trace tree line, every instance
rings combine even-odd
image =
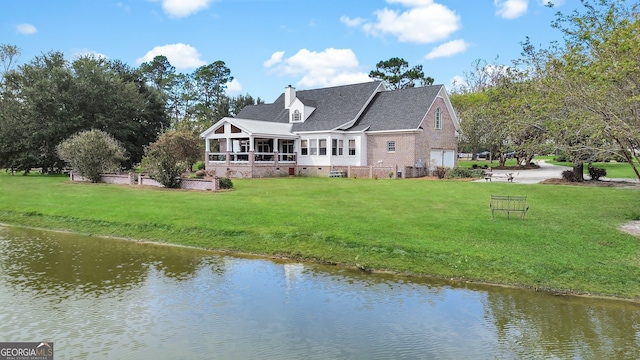
[[[169,131],[182,131],[197,139],[197,135],[220,118],[232,115],[246,105],[261,102],[248,95],[242,95],[235,98],[228,97],[225,92],[227,85],[233,78],[223,61],[218,61],[201,67],[191,74],[178,74],[163,55],[136,68],[119,61],[91,56],[81,56],[72,61],[66,60],[61,52],[53,51],[38,56],[23,65],[17,65],[21,50],[13,45],[0,44],[0,167],[13,172],[38,169],[45,173],[59,172],[67,166],[57,153],[56,146],[66,139],[82,131],[99,130],[109,134],[124,147],[125,151],[120,166],[128,170],[141,162],[147,146],[157,140],[160,134]]]
[[[473,70],[465,74],[464,82],[455,88],[451,99],[461,118],[461,142],[471,153],[481,149],[489,149],[503,166],[508,154],[514,154],[521,165],[528,164],[535,154],[559,153],[574,163],[574,175],[580,182],[585,163],[613,159],[628,163],[640,179],[638,168],[640,149],[640,33],[639,4],[629,4],[623,0],[581,0],[582,7],[569,14],[558,13],[552,26],[563,34],[563,41],[551,44],[547,47],[536,47],[527,39],[523,40],[521,57],[508,66],[477,59]]]
[[[67,60],[61,52],[53,51],[37,56],[23,65],[17,65],[21,51],[14,45],[0,44],[0,167],[12,172],[28,173],[35,168],[46,174],[60,172],[71,164],[78,168],[92,168],[87,172],[93,180],[99,179],[95,172],[109,170],[130,169],[142,164],[160,164],[172,160],[171,174],[178,172],[177,167],[192,164],[204,155],[198,135],[221,118],[235,115],[247,105],[265,103],[259,96],[256,100],[249,94],[230,97],[226,94],[227,85],[233,80],[230,69],[220,60],[200,67],[190,74],[178,73],[165,56],[160,55],[136,68],[119,61],[92,56],[81,56],[72,61]],[[379,62],[370,74],[371,78],[385,81],[390,88],[400,88],[433,83],[433,79],[424,75],[421,65],[411,67],[403,58],[393,58]],[[91,141],[103,145],[103,150],[98,146],[90,146]],[[103,157],[108,152],[114,156],[109,159]],[[72,149],[84,149],[82,154]],[[84,164],[78,163],[78,159],[84,159]],[[180,154],[188,154],[179,158],[175,156]]]

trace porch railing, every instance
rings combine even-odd
[[[226,162],[226,153],[209,153],[208,157],[208,161],[213,162]]]
[[[254,162],[259,163],[275,163],[276,157],[276,153],[268,153],[256,152],[254,155]],[[249,162],[250,153],[228,153],[229,161],[233,163],[240,163]],[[280,163],[295,163],[297,158],[296,153],[278,153],[277,160]],[[208,161],[222,163],[227,161],[227,153],[208,153]]]
[[[278,161],[281,162],[289,162],[293,163],[296,162],[296,154],[294,153],[279,153],[278,157]]]
[[[254,154],[254,160],[255,162],[266,163],[273,163],[275,158],[274,153],[265,153],[257,152],[255,153]]]

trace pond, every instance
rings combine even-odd
[[[526,290],[380,274],[369,274],[345,268],[256,258],[236,257],[202,250],[17,228],[0,228],[0,342],[53,341],[56,359],[446,359],[519,359],[523,358],[620,359],[640,358],[640,305],[631,302],[558,296]]]

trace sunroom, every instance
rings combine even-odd
[[[242,119],[232,118],[223,118],[200,135],[205,139],[206,154],[208,165],[255,164],[295,164],[297,159],[295,150],[297,136],[291,133],[292,124],[286,123],[277,123]]]

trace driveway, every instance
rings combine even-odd
[[[539,183],[547,179],[554,178],[562,179],[562,171],[569,170],[573,169],[570,167],[548,164],[543,160],[533,161],[540,166],[538,169],[516,170],[499,170],[495,169],[492,171],[494,175],[493,181],[506,182],[506,174],[511,173],[513,177],[513,183],[530,184]],[[479,180],[475,180],[475,182],[485,182],[484,178]]]

